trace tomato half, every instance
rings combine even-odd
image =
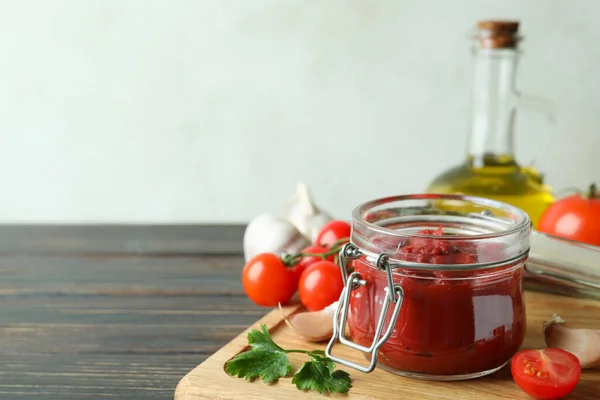
[[[562,398],[569,394],[576,386],[580,378],[581,370],[580,362],[576,356],[564,350],[556,348],[549,348],[540,350],[524,350],[518,353],[512,358],[511,365],[511,370],[513,378],[519,387],[528,394],[537,399],[542,399],[549,400]]]
[[[327,223],[323,226],[319,232],[314,244],[323,246],[330,247],[336,242],[350,237],[351,231],[351,226],[348,222],[340,220],[332,220]]]
[[[302,274],[308,267],[315,263],[323,260],[323,258],[319,256],[306,256],[301,259],[293,268],[294,273],[296,276],[297,281],[299,281]],[[313,246],[309,246],[301,250],[301,253],[308,254],[322,254],[326,253],[330,251],[330,249],[322,246],[315,245]],[[326,260],[334,262],[335,255],[331,255],[327,257],[324,259]]]
[[[546,209],[540,218],[537,229],[541,232],[593,245],[600,246],[600,194],[595,192],[595,187],[592,187],[587,197],[577,194],[566,197],[555,202]]]
[[[247,296],[255,303],[262,306],[273,307],[279,303],[283,304],[289,301],[294,294],[297,288],[297,280],[292,270],[287,268],[280,258],[276,255],[271,253],[263,253],[255,256],[244,266],[242,273],[242,285]]]
[[[298,287],[298,291],[300,299],[304,306],[311,311],[318,311],[339,300],[340,295],[344,287],[342,278],[340,268],[332,262],[328,261],[320,261],[313,264],[304,271],[300,279]]]

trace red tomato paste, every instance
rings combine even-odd
[[[522,294],[523,260],[517,264],[478,271],[449,271],[395,270],[394,282],[404,288],[404,298],[396,325],[390,338],[380,349],[378,363],[399,371],[433,375],[466,375],[493,370],[503,365],[516,353],[523,341],[525,332],[525,312]],[[382,306],[387,281],[385,272],[377,270],[363,259],[357,259],[352,265],[368,283],[352,292],[348,322],[352,340],[366,347],[371,345]],[[391,258],[433,264],[470,264],[478,262],[477,246],[467,240],[440,240],[430,237],[417,237],[397,246],[398,252]],[[424,231],[418,232],[430,235],[443,235],[441,228],[435,231]],[[386,317],[388,324],[391,317],[393,304]]]

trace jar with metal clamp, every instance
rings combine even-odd
[[[434,380],[461,380],[483,376],[501,369],[519,349],[525,336],[525,308],[523,298],[523,279],[525,262],[528,256],[531,223],[527,213],[511,205],[488,199],[458,195],[423,194],[392,197],[371,201],[357,207],[353,212],[351,241],[340,251],[340,264],[345,284],[334,319],[334,333],[325,353],[335,362],[369,373],[377,366],[403,376]],[[365,354],[367,362],[359,363],[336,357],[335,343],[348,346]],[[348,327],[349,337],[344,336]]]

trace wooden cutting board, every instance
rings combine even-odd
[[[210,399],[283,400],[337,398],[370,400],[397,399],[508,399],[512,400],[531,399],[513,383],[509,366],[490,376],[467,381],[451,382],[430,382],[400,377],[378,369],[368,375],[348,368],[342,368],[350,373],[353,386],[347,395],[335,394],[326,396],[315,392],[301,392],[291,382],[291,378],[284,378],[274,385],[267,385],[258,380],[250,383],[240,378],[228,376],[224,371],[224,363],[247,347],[247,332],[263,324],[267,325],[275,342],[286,349],[324,349],[325,345],[315,345],[298,338],[283,321],[279,310],[274,310],[190,372],[179,382],[175,394],[175,400]],[[527,333],[523,348],[545,348],[541,322],[552,317],[553,313],[559,314],[573,326],[585,328],[600,328],[600,302],[535,292],[526,292],[527,314]],[[579,384],[568,398],[574,400],[600,400],[600,368],[583,370]],[[334,349],[335,354],[364,363],[366,359],[346,347],[338,345]],[[289,354],[295,371],[305,359],[301,355]],[[301,311],[301,306],[289,306],[284,309],[286,315]]]

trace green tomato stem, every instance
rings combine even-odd
[[[340,247],[341,250],[341,245],[346,243],[350,241],[350,239],[348,236],[347,238],[343,238],[338,240],[332,244],[331,248]]]
[[[284,264],[289,267],[293,267],[304,257],[318,257],[322,259],[322,260],[326,260],[327,257],[338,254],[342,247],[342,245],[349,241],[349,238],[343,238],[333,243],[331,247],[327,252],[323,253],[304,253],[302,252],[294,254],[288,254],[282,257],[281,259]]]
[[[598,198],[598,194],[597,185],[594,183],[593,183],[589,186],[589,190],[587,194],[587,199],[594,199]]]

